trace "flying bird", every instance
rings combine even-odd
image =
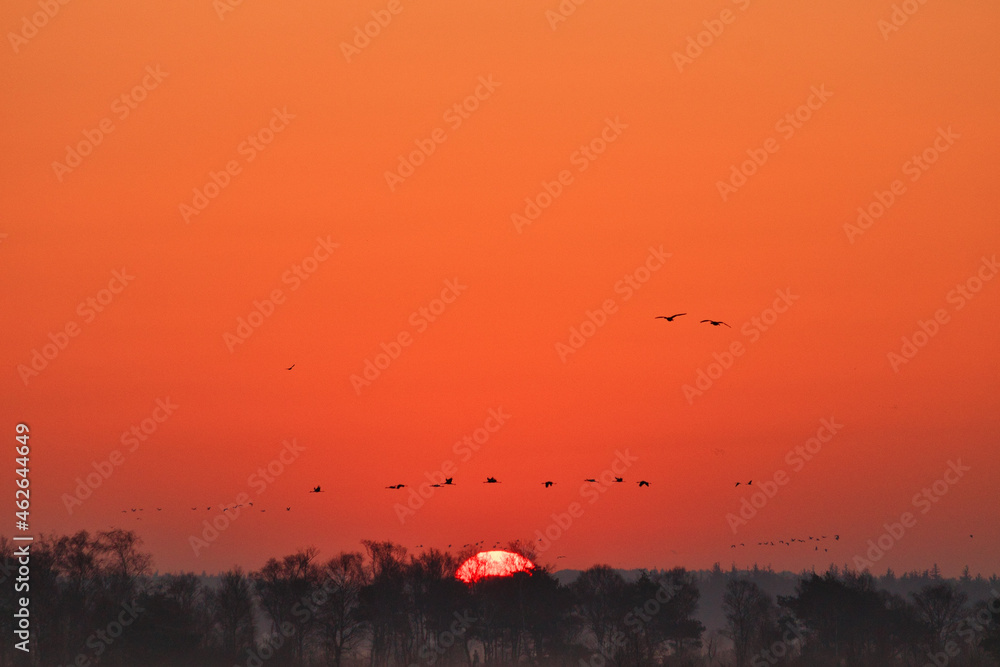
[[[292,366],[289,367],[285,370],[292,370],[294,368],[295,364],[293,362]]]
[[[400,489],[405,487],[405,485],[403,484],[399,484],[395,485],[391,485],[384,488],[391,489]]]
[[[555,482],[549,481],[542,482],[546,488],[548,488],[555,484],[553,483]]]
[[[686,313],[680,313],[670,316],[657,316],[653,319],[664,319],[668,321],[669,322],[673,321],[675,318],[684,315],[688,314]]]
[[[596,483],[597,480],[593,478],[588,478],[583,481],[588,482]]]
[[[322,486],[318,485],[313,488],[313,490],[309,492],[312,493],[317,493],[322,492],[321,487]]]
[[[647,481],[643,480],[637,482],[639,486],[640,487],[645,486],[647,487],[651,484]]]
[[[454,485],[453,482],[453,478],[445,478],[444,485]]]
[[[492,484],[495,483],[500,483],[493,477],[487,477],[486,481],[484,483]]]
[[[708,319],[704,320],[702,320],[701,323],[709,323],[713,326],[725,325],[726,326],[730,328],[732,328],[731,326],[726,323],[722,321],[716,321]]]
[[[614,480],[617,483],[621,483],[624,481],[622,477],[615,477]]]
[[[739,486],[740,484],[740,482],[736,482],[734,488]]]

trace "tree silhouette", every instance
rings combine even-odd
[[[584,633],[583,642],[594,651],[606,657],[613,656],[621,647],[621,642],[615,640],[625,634],[625,618],[628,611],[626,595],[626,583],[621,574],[609,565],[595,565],[583,572],[570,587],[576,597],[577,605],[577,612],[582,620]]]
[[[393,542],[363,541],[364,552],[341,552],[323,563],[313,547],[270,559],[250,574],[236,566],[215,577],[185,573],[151,574],[152,559],[133,532],[115,528],[92,535],[84,531],[67,536],[38,536],[31,547],[31,622],[33,651],[27,660],[14,647],[14,596],[0,596],[0,667],[17,664],[45,667],[74,664],[104,667],[305,667],[527,665],[568,667],[725,666],[853,667],[945,665],[959,667],[995,665],[1000,661],[1000,579],[965,576],[958,580],[936,579],[931,569],[878,580],[869,574],[831,567],[824,575],[781,573],[760,569],[691,573],[682,568],[624,573],[607,565],[592,566],[566,585],[545,567],[464,583],[456,577],[459,564],[475,550],[454,553],[432,549],[413,554]],[[703,651],[704,627],[696,618],[703,591],[725,616],[726,633],[733,643],[732,657],[713,631]],[[11,585],[18,569],[12,542],[0,536],[0,583]],[[507,549],[529,557],[532,544],[514,542]],[[799,651],[790,650],[790,628],[803,640]],[[779,595],[776,607],[769,593],[793,589],[793,595]],[[122,624],[129,608],[136,616]]]
[[[760,589],[756,583],[743,579],[733,579],[728,582],[723,600],[723,607],[727,622],[728,636],[733,641],[736,667],[745,667],[750,664],[751,656],[758,653],[771,644],[778,633],[777,610],[772,599]]]
[[[222,656],[228,660],[234,661],[248,649],[255,646],[254,602],[251,582],[242,569],[237,566],[223,574],[218,589],[209,593],[207,603],[210,610],[212,620],[219,634],[219,643]]]
[[[969,598],[954,585],[946,582],[926,586],[912,596],[918,618],[926,630],[923,641],[929,652],[938,652],[950,641],[960,639],[957,635],[959,622],[968,614],[965,605]]]
[[[324,581],[323,589],[328,597],[319,616],[322,637],[334,667],[340,667],[345,657],[350,655],[359,646],[366,636],[366,624],[361,614],[361,592],[370,581],[369,573],[365,571],[362,553],[355,552],[344,552],[328,561],[323,571]]]
[[[315,562],[318,551],[310,547],[279,559],[270,558],[261,569],[250,575],[262,607],[271,620],[270,635],[277,640],[280,634],[280,649],[275,652],[280,655],[287,655],[293,663],[299,664],[303,661],[306,644],[318,625],[316,615],[307,611],[310,599],[320,580],[320,569]]]

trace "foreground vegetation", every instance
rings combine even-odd
[[[249,574],[236,567],[217,577],[200,577],[192,573],[152,575],[152,559],[133,532],[113,530],[46,538],[32,546],[31,558],[32,652],[29,657],[14,648],[13,596],[0,596],[0,665],[236,666],[459,665],[709,665],[745,667],[772,666],[1000,665],[1000,579],[947,581],[934,572],[904,580],[833,569],[824,574],[778,575],[767,570],[696,573],[679,568],[626,575],[605,565],[593,566],[565,585],[546,569],[465,585],[453,576],[464,555],[431,550],[415,555],[390,542],[364,541],[362,551],[341,553],[324,561],[313,548],[272,560]],[[709,632],[697,616],[705,591],[724,614],[723,626]],[[11,542],[0,538],[4,586],[10,586],[17,570]],[[534,560],[530,545],[514,543],[509,547]],[[774,597],[766,590],[780,588],[782,575],[790,594]],[[900,583],[920,587],[901,595]]]

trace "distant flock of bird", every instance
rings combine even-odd
[[[776,544],[780,545],[783,544],[787,546],[792,546],[795,542],[804,543],[808,542],[799,538],[790,538],[788,541],[779,539]],[[775,541],[763,541],[757,542],[757,546],[776,546]],[[819,537],[808,536],[808,540],[811,541],[815,540],[817,542],[828,539],[826,535],[823,535]],[[732,544],[730,548],[745,547],[745,543],[741,543],[737,544]],[[840,534],[835,534],[834,539],[839,542]],[[817,544],[813,550],[818,551],[819,547]],[[824,552],[828,551],[828,548],[824,548]]]
[[[430,484],[430,488],[438,488],[446,486],[457,486],[454,482],[454,478],[445,478],[443,483]],[[387,489],[402,489],[407,487],[407,484],[400,483],[384,487]],[[502,483],[494,477],[487,477],[483,484],[497,484]],[[540,483],[546,488],[550,488],[557,483],[553,481],[545,481]],[[651,483],[643,479],[636,482],[641,487],[649,487]],[[594,478],[585,478],[583,482],[596,483],[599,481]],[[614,477],[614,483],[623,483],[624,479],[621,477]],[[316,487],[317,491],[320,488]]]
[[[431,488],[439,488],[447,486],[456,486],[453,477],[445,478],[443,483],[430,484]],[[244,507],[244,504],[221,505],[223,513],[224,512]],[[397,490],[407,488],[407,484],[402,483],[390,485],[385,487],[387,489]],[[489,476],[481,483],[488,484],[497,484],[502,483],[494,477]],[[122,509],[121,512],[126,514],[130,512],[134,513],[143,512],[145,508],[131,508],[129,509]],[[309,493],[321,493],[325,492],[319,484],[310,489]],[[636,482],[640,488],[645,487],[649,487],[651,483],[646,480],[637,480]],[[557,483],[551,480],[547,480],[540,483],[547,489],[550,488]],[[582,482],[589,483],[598,483],[597,478],[585,478]],[[614,476],[614,483],[624,483],[625,481],[623,477]],[[254,502],[248,502],[245,506],[254,507]],[[199,507],[191,507],[191,511],[198,511]],[[214,507],[208,506],[204,510],[211,511]],[[286,506],[285,511],[291,511],[291,506]],[[742,483],[738,481],[735,484],[736,488]],[[266,512],[266,509],[260,508],[259,512]],[[162,507],[157,507],[156,511],[162,511]],[[752,479],[745,484],[752,485]],[[779,539],[779,543],[784,542]],[[733,549],[737,546],[733,544]]]
[[[718,326],[722,325],[733,328],[724,321],[718,321],[709,319],[705,319],[700,321],[700,323],[708,323],[713,326]],[[675,318],[688,314],[686,313],[679,313],[669,316],[657,316],[653,319],[664,319],[669,322],[672,322]]]

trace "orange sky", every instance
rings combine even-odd
[[[908,511],[916,520],[872,568],[997,571],[1000,281],[990,263],[998,254],[998,6],[972,0],[924,4],[894,31],[892,2],[587,2],[557,22],[558,3],[352,2],[243,3],[225,12],[208,0],[168,8],[68,2],[46,18],[41,3],[18,0],[3,7],[2,205],[4,423],[31,425],[32,532],[128,527],[140,532],[160,569],[217,570],[314,545],[329,556],[366,538],[429,546],[535,538],[565,512],[572,521],[539,560],[573,568],[603,562],[628,567],[770,564],[794,570],[852,562]],[[455,488],[423,489],[431,497],[402,523],[394,505],[446,463],[454,468]],[[759,487],[777,474],[786,480],[734,536],[727,518]],[[199,550],[189,541],[242,494],[256,504]],[[626,482],[597,493],[581,480],[600,475],[627,449]],[[756,547],[757,541],[840,534],[830,549]],[[407,343],[370,384],[353,381],[378,354],[401,336]],[[113,472],[70,512],[65,501],[96,466]],[[904,363],[891,356],[938,314],[936,332]],[[827,419],[843,426],[806,461],[797,453]],[[269,483],[256,473],[279,457],[287,440],[301,448]],[[565,350],[590,311],[602,325],[572,354]],[[269,313],[243,342],[232,342],[257,301]],[[878,197],[891,205],[865,229],[847,229]],[[939,484],[934,503],[913,497],[946,475],[950,460],[970,469]],[[495,429],[477,451],[453,446],[486,425]],[[420,166],[385,177],[421,145]],[[144,422],[153,433],[139,442],[121,436]],[[711,366],[736,345],[729,369]],[[717,377],[695,395],[700,371]],[[653,316],[689,313],[669,323]]]

